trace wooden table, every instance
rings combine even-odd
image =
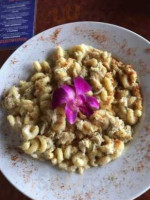
[[[150,40],[150,1],[148,0],[136,1],[138,0],[74,0],[76,1],[70,0],[39,0],[37,7],[36,30],[36,34],[47,29],[60,24],[77,21],[97,21],[110,23],[122,26],[131,30],[137,33]],[[7,200],[9,199],[14,200],[29,200],[29,198],[25,196],[15,189],[4,177],[0,172],[0,200]],[[14,50],[8,50],[4,51],[0,51],[0,66],[2,65],[13,51]],[[150,190],[144,194],[140,197],[135,200],[150,200]]]

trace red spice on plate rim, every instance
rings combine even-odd
[[[103,193],[104,192],[104,188],[103,187],[99,190],[99,194]]]
[[[129,56],[135,56],[136,54],[136,52],[137,48],[128,48],[126,54]]]
[[[98,41],[98,42],[103,43],[101,42],[106,42],[108,39],[105,34],[100,34],[99,32],[95,32],[91,34],[91,37]]]
[[[11,60],[11,64],[14,64],[18,62],[19,61],[15,58],[14,58],[12,59]]]
[[[146,48],[145,51],[146,53],[150,53],[150,48]]]
[[[24,45],[22,46],[24,49],[28,47],[28,45]]]
[[[40,41],[44,41],[45,39],[43,35],[42,35],[36,40]]]
[[[62,185],[60,187],[61,189],[65,189],[63,188],[66,186]]]
[[[86,195],[87,198],[90,199],[91,199],[92,195],[90,192],[87,192]]]
[[[53,43],[57,43],[56,42],[60,33],[62,29],[63,28],[57,28],[50,37],[50,39]]]
[[[145,155],[144,158],[149,161],[150,161],[150,155]]]
[[[74,30],[76,35],[82,35],[84,37],[88,37],[93,39],[101,43],[108,41],[109,41],[109,39],[106,33],[106,32],[95,31],[91,29],[87,29],[78,27],[75,27]]]
[[[137,166],[136,168],[137,172],[142,172],[144,170],[145,166],[143,161],[140,161]]]
[[[19,158],[19,156],[17,155],[12,155],[11,158],[12,161],[17,161]]]
[[[139,59],[138,63],[140,67],[139,70],[139,74],[142,76],[144,76],[148,74],[149,72],[150,74],[150,66],[149,66],[141,59]]]

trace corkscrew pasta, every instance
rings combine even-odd
[[[137,74],[131,65],[127,65],[119,61],[112,57],[111,53],[97,49],[86,45],[82,44],[72,47],[66,51],[62,47],[58,46],[54,55],[52,55],[52,60],[50,63],[46,61],[35,61],[33,64],[34,71],[28,81],[21,80],[17,86],[12,86],[4,95],[2,100],[4,108],[8,110],[7,120],[13,128],[19,131],[22,141],[20,148],[27,154],[36,159],[44,160],[49,160],[53,165],[57,165],[61,169],[70,172],[78,172],[82,174],[85,170],[91,167],[95,167],[104,165],[117,158],[122,154],[126,144],[133,139],[133,126],[138,122],[142,115],[142,100],[140,88],[137,78]],[[93,113],[91,117],[87,117],[79,112],[76,122],[72,125],[67,122],[63,105],[53,110],[51,104],[53,91],[63,84],[72,84],[73,79],[78,76],[83,78],[92,86],[92,91],[87,94],[92,95],[97,98],[100,103],[100,108]]]

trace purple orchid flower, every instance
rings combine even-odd
[[[91,87],[83,78],[79,77],[78,77],[73,80],[74,86],[68,85],[62,85],[61,87],[54,91],[52,101],[52,108],[54,109],[59,106],[64,104],[65,105],[65,109],[66,117],[69,123],[73,125],[76,120],[77,116],[77,114],[80,110],[84,115],[88,116],[92,115],[94,111],[92,110],[100,108],[99,107],[99,103],[95,97],[89,96],[86,95],[87,92],[91,91]]]

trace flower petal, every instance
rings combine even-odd
[[[75,98],[75,88],[73,86],[69,85],[62,85],[61,88],[63,88],[67,94],[68,95],[68,99],[71,100]]]
[[[65,85],[62,86],[54,91],[52,101],[52,107],[55,108],[61,105],[66,103],[70,100],[73,100],[75,97],[75,90],[73,86]]]
[[[58,89],[54,91],[52,99],[52,107],[53,109],[63,104],[67,103],[68,99],[68,95],[64,89],[62,88],[58,88]]]
[[[74,124],[76,120],[77,116],[77,108],[76,110],[72,110],[69,104],[70,103],[66,104],[65,109],[66,116],[67,120],[70,124]]]
[[[82,102],[79,107],[80,111],[85,115],[88,116],[92,115],[94,111],[93,112],[93,108],[97,109],[99,108],[99,104],[96,98],[91,96],[80,95],[77,97],[81,100],[79,101]]]
[[[79,108],[82,113],[87,116],[89,116],[93,114],[93,110],[86,104],[83,105],[79,107]]]
[[[74,84],[76,91],[76,92],[79,96],[79,94],[84,94],[91,90],[91,86],[82,78],[80,76],[74,79]]]
[[[90,96],[86,96],[86,101],[88,105],[92,108],[99,109],[99,104],[98,100],[94,97]]]
[[[87,96],[83,95],[79,95],[78,98],[79,100],[80,98],[80,102],[81,102],[79,106],[80,111],[84,114],[84,115],[89,116],[93,114],[93,112],[92,108],[88,105],[87,100]]]

